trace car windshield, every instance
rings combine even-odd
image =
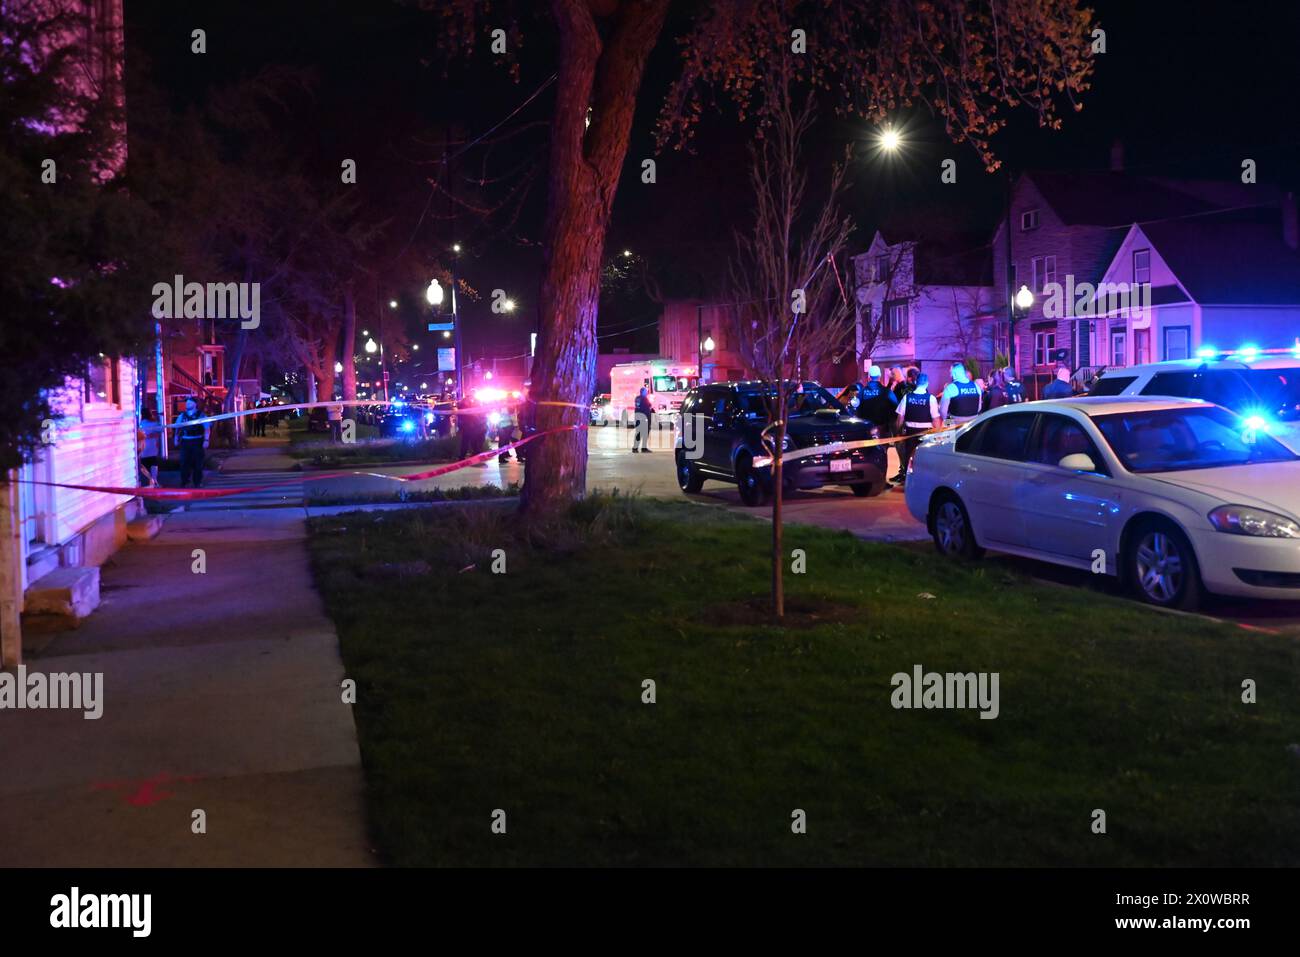
[[[664,375],[664,376],[653,376],[653,391],[657,393],[668,392],[686,391],[692,386],[688,377],[676,377]]]
[[[1093,421],[1119,459],[1130,472],[1148,473],[1210,468],[1256,463],[1298,460],[1297,456],[1266,433],[1262,423],[1213,406],[1129,412],[1095,416]]]
[[[813,414],[822,409],[830,409],[843,412],[843,408],[828,391],[820,386],[805,384],[800,391],[792,391],[787,397],[787,406],[791,417],[795,417]],[[770,391],[745,393],[738,396],[744,415],[748,418],[767,418],[769,405],[775,398],[775,390]]]

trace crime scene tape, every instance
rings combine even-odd
[[[781,455],[781,462],[785,463],[807,457],[822,455],[862,448],[883,446],[953,431],[963,427],[964,423],[909,434],[891,437],[843,442],[839,441],[817,446],[789,450]],[[769,456],[757,457],[753,460],[753,466],[759,468],[772,465],[773,457]]]
[[[353,405],[384,405],[424,409],[453,418],[458,415],[479,415],[499,410],[500,404],[464,408],[438,409],[430,403],[394,399],[390,400],[334,400],[258,407],[196,418],[185,422],[163,423],[149,423],[155,429],[174,429],[228,420],[244,416],[298,410]],[[587,409],[585,404],[550,400],[517,399],[512,402],[527,402],[532,404]]]
[[[31,480],[20,480],[29,484],[135,497],[164,501],[182,501],[205,500],[250,493],[267,489],[315,481],[357,476],[378,477],[402,482],[417,481],[436,477],[486,461],[548,435],[588,428],[585,424],[545,430],[523,438],[510,444],[423,472],[406,475],[389,475],[382,473],[354,470],[323,473],[301,473],[292,479],[248,486],[213,489],[193,489],[99,486]]]

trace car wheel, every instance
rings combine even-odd
[[[767,484],[761,474],[753,468],[752,459],[747,455],[741,455],[736,462],[735,473],[742,503],[750,507],[758,507],[768,503],[770,491]]]
[[[984,550],[976,543],[968,514],[962,503],[955,495],[947,494],[936,497],[932,504],[928,523],[937,550],[948,557],[967,559],[979,558]]]
[[[676,452],[676,467],[679,486],[684,493],[693,494],[699,492],[702,487],[704,479],[699,473],[695,465],[686,458],[683,450],[679,448]]]
[[[1126,571],[1128,580],[1136,595],[1145,602],[1160,607],[1194,610],[1200,602],[1202,586],[1194,552],[1186,536],[1171,522],[1157,520],[1145,523],[1136,529],[1130,538],[1126,556]]]
[[[850,487],[853,493],[856,497],[874,497],[883,493],[889,485],[886,483],[880,483],[862,482],[852,484]]]

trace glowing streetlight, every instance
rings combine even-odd
[[[418,344],[413,344],[412,347],[413,351],[418,351],[419,349],[419,344],[417,343]]]
[[[334,364],[334,371],[336,374],[343,372],[343,366],[341,362],[337,361]]]
[[[715,347],[715,342],[711,336],[705,338],[703,345],[704,352],[712,352]]]
[[[368,330],[362,330],[362,336],[369,336]]]
[[[888,152],[894,152],[901,146],[901,138],[899,133],[895,130],[891,128],[886,128],[880,135],[879,142],[882,149]]]
[[[623,257],[629,258],[632,256],[632,252],[626,248],[623,252]]]
[[[452,249],[454,253],[461,253],[461,247],[459,243],[454,243]]]
[[[506,299],[502,304],[502,308],[507,312],[513,312],[517,306],[513,299]]]
[[[493,374],[490,370],[485,373],[485,378],[486,380],[490,380],[493,378]]]
[[[426,293],[426,299],[430,305],[437,306],[443,302],[444,296],[443,288],[437,280],[433,278],[427,288]]]
[[[390,300],[389,305],[390,309],[398,309],[398,302],[395,300]]]
[[[366,342],[364,347],[366,352],[370,354],[374,354],[378,351],[378,347],[374,339],[370,338]]]
[[[444,339],[447,339],[451,337],[451,332],[445,329],[442,334]]]
[[[1016,294],[1015,299],[1016,306],[1023,311],[1026,312],[1031,308],[1034,302],[1034,295],[1026,285],[1022,285]]]

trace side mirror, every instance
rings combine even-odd
[[[1058,463],[1058,467],[1072,471],[1083,472],[1096,472],[1097,468],[1090,456],[1084,453],[1074,453],[1061,458]]]

